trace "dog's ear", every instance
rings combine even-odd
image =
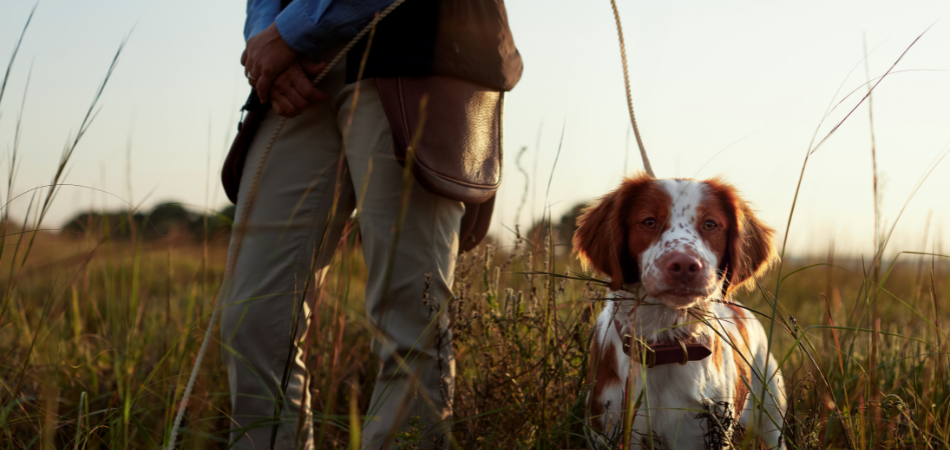
[[[622,186],[585,210],[578,219],[578,227],[573,237],[574,250],[585,267],[591,266],[598,271],[607,274],[611,279],[609,287],[612,291],[620,290],[624,283],[632,284],[639,281],[639,268],[628,247],[628,227],[626,214],[628,206],[635,196],[638,188],[650,180],[648,177],[643,176],[625,180]]]
[[[751,288],[755,278],[761,278],[778,258],[773,242],[774,230],[758,219],[747,203],[738,196],[735,189],[719,180],[711,180],[707,182],[721,202],[730,222],[729,226],[727,250],[720,267],[724,272],[723,296],[743,287]]]
[[[766,225],[757,218],[747,203],[742,202],[740,207],[742,213],[740,217],[742,244],[739,254],[743,257],[738,259],[735,277],[737,286],[743,285],[754,277],[759,278],[763,276],[779,258],[773,242],[774,230]]]

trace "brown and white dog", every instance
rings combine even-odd
[[[633,401],[632,448],[650,447],[651,438],[656,448],[698,449],[716,447],[715,441],[729,443],[742,428],[772,448],[784,448],[781,432],[786,404],[784,382],[775,359],[769,354],[766,332],[750,311],[730,300],[730,294],[765,272],[777,257],[772,244],[773,230],[761,223],[732,187],[720,180],[655,179],[643,174],[623,181],[621,186],[584,212],[572,242],[582,261],[609,276],[612,293],[596,323],[592,339],[589,379],[594,383],[587,399],[587,419],[600,446],[621,442],[626,400]],[[633,393],[627,394],[628,374],[632,374]]]

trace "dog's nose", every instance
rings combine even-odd
[[[672,256],[667,261],[667,273],[673,281],[683,284],[690,284],[697,280],[703,268],[702,263],[698,258],[685,254],[680,253]]]

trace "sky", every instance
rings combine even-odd
[[[916,184],[950,142],[950,1],[701,1],[655,2],[618,0],[625,34],[634,107],[647,152],[658,177],[723,177],[736,186],[763,219],[784,236],[803,164],[814,135],[821,140],[866,94],[865,80],[882,76],[920,34],[926,32],[874,91],[872,103],[882,217],[887,230],[896,223],[891,247],[894,252],[945,248],[950,221],[950,160],[939,164],[908,203]],[[75,133],[121,41],[128,41],[100,103],[102,108],[72,157],[66,182],[83,187],[63,187],[43,228],[60,228],[77,211],[179,201],[195,209],[219,209],[228,204],[217,176],[248,89],[239,60],[243,47],[244,2],[161,0],[42,0],[26,34],[0,106],[0,173],[7,173],[18,115],[23,117],[15,195],[50,182],[64,144]],[[577,203],[601,197],[642,166],[630,131],[617,35],[609,1],[513,0],[507,2],[510,24],[525,66],[522,80],[505,98],[505,172],[492,231],[505,241],[516,223],[526,224],[545,213],[558,217]],[[832,241],[837,253],[868,256],[873,252],[874,208],[869,108],[864,102],[808,160],[787,238],[790,254],[823,255]],[[0,2],[0,63],[8,61],[34,1],[4,0]],[[515,218],[526,181],[515,165],[521,147],[527,148],[521,159],[531,189],[521,217]],[[28,204],[29,194],[11,204],[12,215],[22,217]],[[828,108],[842,102],[823,120]]]

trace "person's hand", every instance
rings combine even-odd
[[[297,52],[288,46],[281,36],[273,22],[271,25],[247,41],[246,48],[240,61],[245,68],[245,74],[263,102],[267,102],[270,89],[274,80],[290,66],[297,56]]]
[[[294,62],[282,73],[276,78],[271,88],[271,103],[275,112],[279,115],[290,118],[298,115],[308,106],[313,103],[328,100],[328,96],[313,86],[311,79],[325,69],[327,62],[317,63],[305,60],[299,60]]]

